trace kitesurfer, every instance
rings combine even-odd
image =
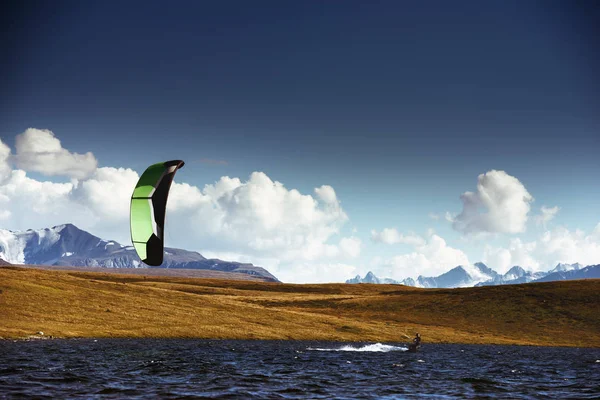
[[[420,334],[418,333],[416,333],[416,337],[413,339],[413,343],[417,346],[420,346],[421,338]]]
[[[412,352],[416,352],[419,347],[420,349],[421,337],[419,333],[416,333],[416,335],[412,342],[409,346],[409,351]]]

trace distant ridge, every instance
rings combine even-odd
[[[132,246],[124,246],[115,241],[102,239],[80,229],[72,224],[65,224],[50,228],[17,232],[0,229],[0,259],[11,264],[22,264],[56,266],[129,269],[134,268],[148,269],[146,265],[141,262]],[[279,280],[263,268],[247,263],[225,261],[218,259],[207,259],[197,252],[173,248],[165,248],[164,263],[157,269],[188,269],[214,271],[239,274],[237,276],[251,276],[255,279],[274,282]]]
[[[584,268],[565,271],[560,271],[554,272],[548,275],[537,280],[539,282],[548,282],[553,281],[566,280],[587,279],[600,278],[600,264],[588,266]]]
[[[490,286],[536,282],[544,282],[568,280],[600,278],[600,265],[593,265],[582,267],[580,263],[570,264],[564,264],[560,263],[554,268],[546,272],[529,272],[518,266],[514,266],[503,275],[498,273],[483,263],[477,262],[470,268],[466,266],[458,266],[436,277],[428,277],[420,276],[416,279],[408,278],[401,281],[379,278],[372,272],[368,272],[363,279],[358,275],[354,278],[347,280],[346,283],[374,283],[379,284],[384,283],[427,288],[448,288],[482,286]]]

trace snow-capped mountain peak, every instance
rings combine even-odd
[[[571,264],[565,263],[558,263],[556,267],[550,271],[549,270],[550,273],[559,272],[563,272],[575,270],[580,270],[582,267],[582,265],[578,263]]]
[[[66,226],[62,225],[57,227],[34,230],[30,229],[24,232],[16,232],[0,229],[0,257],[6,261],[12,263],[29,263],[38,253],[47,251],[57,244],[61,238],[61,232]]]
[[[506,281],[515,280],[520,278],[526,275],[527,273],[522,267],[518,266],[513,266],[508,272],[503,275],[503,279]]]
[[[64,224],[44,229],[16,232],[0,229],[0,258],[12,264],[55,265],[87,267],[131,268],[144,267],[132,246],[124,246],[113,240],[104,240],[76,227],[71,224]],[[249,264],[224,261],[216,259],[208,260],[199,253],[185,250],[170,248],[165,248],[165,256],[162,268],[169,268],[208,269],[227,272],[244,273],[262,277],[267,280],[278,281],[275,277],[262,268]]]
[[[363,280],[364,283],[380,283],[380,280],[372,273],[374,272],[369,271],[365,276],[365,277]]]

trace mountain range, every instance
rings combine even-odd
[[[409,278],[399,281],[387,278],[379,278],[369,271],[362,279],[359,274],[355,278],[349,279],[345,283],[401,284],[408,286],[427,288],[446,288],[516,284],[532,282],[542,282],[596,278],[600,278],[600,264],[583,267],[581,264],[559,264],[551,270],[546,272],[529,272],[518,266],[514,266],[504,274],[500,274],[483,263],[479,262],[469,266],[458,266],[436,277],[428,277],[420,276],[416,279]]]
[[[27,264],[52,266],[124,269],[148,269],[146,265],[141,262],[132,246],[124,246],[115,241],[101,239],[71,224],[67,224],[44,229],[16,232],[0,229],[0,265],[11,264]],[[370,283],[401,284],[409,286],[428,288],[447,288],[497,285],[595,278],[600,278],[600,265],[592,265],[584,267],[580,264],[559,264],[554,268],[545,272],[530,272],[517,265],[504,274],[500,274],[483,263],[479,262],[472,265],[456,267],[436,277],[428,277],[420,276],[416,279],[409,278],[399,281],[387,278],[379,278],[369,271],[362,279],[359,274],[345,283]],[[210,271],[244,275],[266,281],[278,282],[278,279],[263,268],[247,263],[225,261],[218,259],[208,259],[196,252],[173,248],[165,248],[164,263],[159,267],[150,268],[154,270],[160,269]]]
[[[67,224],[44,229],[16,232],[0,229],[0,259],[11,264],[25,264],[59,266],[95,267],[114,268],[148,268],[140,259],[132,246],[124,246],[115,241],[101,239],[71,224]],[[263,268],[247,263],[225,261],[218,259],[207,259],[197,252],[173,248],[165,248],[164,262],[159,268],[208,270],[250,275],[265,281],[278,282],[278,279]]]

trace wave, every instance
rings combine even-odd
[[[358,352],[379,352],[402,351],[406,351],[409,349],[406,347],[402,347],[387,345],[380,343],[376,343],[374,344],[370,344],[359,347],[355,347],[351,345],[347,345],[337,348],[316,348],[308,347],[307,350],[318,351],[335,351]]]

